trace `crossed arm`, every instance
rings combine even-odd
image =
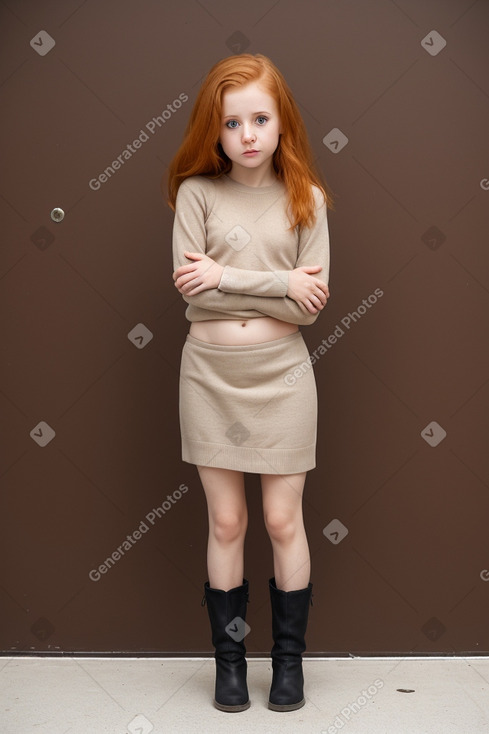
[[[184,255],[193,262],[188,265],[181,266],[174,271],[173,276],[175,286],[182,295],[190,297],[208,289],[219,288],[224,292],[228,292],[271,297],[286,296],[296,302],[299,306],[313,314],[318,313],[326,304],[329,294],[328,285],[312,275],[322,270],[322,265],[301,266],[290,271],[251,271],[233,267],[231,277],[235,280],[237,289],[231,291],[221,287],[225,268],[203,253],[185,251]],[[276,285],[286,292],[270,296],[269,291]],[[250,284],[245,285],[248,277]]]
[[[174,270],[173,277],[175,285],[187,303],[203,309],[224,313],[253,311],[295,324],[304,325],[313,323],[329,298],[328,282],[329,274],[329,237],[325,204],[318,207],[316,225],[301,237],[298,257],[293,270],[248,270],[222,265],[206,255],[205,202],[202,193],[191,179],[187,179],[180,187],[177,197],[173,235]]]

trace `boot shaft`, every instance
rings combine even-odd
[[[308,621],[309,607],[312,603],[312,582],[305,588],[300,590],[286,591],[281,590],[276,587],[274,576],[269,582],[270,595],[272,612],[272,632],[274,643],[272,650],[272,657],[292,655],[294,656],[301,655],[306,649],[305,637]]]
[[[243,578],[243,584],[227,591],[210,587],[209,582],[205,582],[202,605],[207,604],[212,634],[212,642],[215,648],[216,675],[214,703],[218,709],[229,712],[245,711],[250,705],[246,679],[247,673],[246,649],[243,641],[246,633],[246,625],[245,621],[248,599],[248,581]]]
[[[243,584],[227,591],[212,588],[207,580],[204,585],[204,596],[201,605],[207,605],[212,634],[212,642],[217,651],[222,652],[226,650],[230,651],[237,650],[241,651],[244,647],[243,641],[246,633],[246,621],[247,605],[249,601],[248,581],[243,578]]]

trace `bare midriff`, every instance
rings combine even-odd
[[[249,319],[238,320],[232,319],[223,319],[192,322],[189,333],[193,337],[206,342],[223,345],[236,345],[255,344],[270,341],[284,337],[298,331],[297,325],[266,316]]]

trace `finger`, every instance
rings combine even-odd
[[[190,295],[197,288],[204,284],[203,283],[202,279],[199,277],[197,277],[193,279],[188,281],[183,287],[185,291],[186,295]]]
[[[316,281],[317,285],[315,287],[314,283],[309,282],[309,293],[307,297],[316,299],[322,302],[322,299],[325,299],[325,295],[321,289],[320,286],[321,281]]]
[[[189,272],[197,267],[197,265],[193,263],[192,264],[184,265],[180,266],[175,272],[176,276],[178,277],[183,274]]]
[[[181,287],[183,281],[182,280],[182,276],[180,276],[175,279],[175,285],[177,288]]]
[[[192,290],[201,285],[202,281],[198,280],[199,279],[194,279],[183,286],[184,292],[188,295],[190,294]]]
[[[317,288],[319,289],[315,291],[315,294],[321,301],[324,305],[326,303],[330,293],[325,291],[320,288]]]
[[[329,296],[329,288],[327,284],[322,281],[318,279],[315,279],[315,285],[319,288],[328,296]]]
[[[179,279],[175,284],[179,291],[186,294],[190,289],[201,283],[195,278],[190,278],[188,276],[185,280]]]
[[[206,289],[206,287],[204,283],[202,283],[197,286],[193,288],[185,294],[188,296],[192,296],[197,294],[201,292]]]
[[[174,275],[174,280],[178,279],[179,277],[193,271],[198,267],[196,264],[192,263],[192,264],[181,266],[176,270],[174,272],[173,277]]]
[[[320,296],[315,294],[312,298],[312,302],[315,306],[317,310],[321,310],[324,306],[324,304]]]
[[[195,260],[199,260],[204,258],[206,256],[202,253],[185,251],[184,254],[187,258]]]
[[[192,270],[185,274],[180,277],[181,284],[188,283],[191,281],[199,278],[200,279],[202,275],[200,268],[197,266],[193,266]]]
[[[325,304],[327,299],[325,294],[322,290],[318,290],[318,291],[315,295],[316,297],[321,303],[323,305]]]
[[[310,299],[306,299],[303,304],[306,309],[309,313],[313,314],[317,313],[317,309]]]

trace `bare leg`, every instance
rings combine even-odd
[[[228,590],[242,585],[244,573],[244,543],[248,521],[248,517],[243,473],[221,468],[198,466],[199,474],[206,496],[208,510],[209,530],[207,553],[207,563],[210,586],[215,589]]]
[[[306,472],[298,474],[286,475],[261,474],[261,478],[264,520],[272,544],[273,552],[275,581],[277,588],[286,591],[297,590],[306,588],[310,580],[310,557],[308,543],[303,521],[302,506],[302,499]]]

